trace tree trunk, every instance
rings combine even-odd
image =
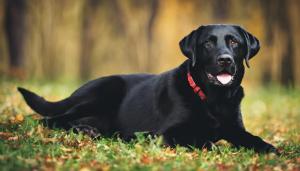
[[[149,72],[153,71],[154,67],[153,63],[154,61],[151,51],[152,53],[152,46],[153,30],[155,22],[156,17],[157,15],[158,7],[159,3],[158,0],[152,0],[150,4],[150,15],[147,27],[147,32],[148,50],[147,55],[146,66],[145,70],[148,72]]]
[[[26,1],[24,0],[7,0],[6,3],[6,13],[5,17],[6,23],[5,23],[7,38],[9,54],[9,68],[11,76],[15,77],[20,78],[24,77],[22,70],[24,54],[23,46],[25,31],[25,9]]]
[[[81,18],[83,19],[82,24],[82,30],[81,39],[82,45],[81,49],[80,66],[80,76],[81,80],[85,80],[89,78],[91,73],[91,51],[94,44],[93,32],[91,31],[93,22],[93,20],[96,16],[94,15],[97,8],[97,7],[101,1],[99,0],[87,0],[84,5],[83,17]]]
[[[279,69],[280,71],[277,76],[278,80],[280,80],[281,85],[286,86],[292,86],[295,84],[294,63],[294,58],[295,52],[293,44],[293,39],[291,21],[289,15],[289,10],[288,5],[289,1],[273,0],[266,0],[262,1],[266,31],[266,44],[271,50],[271,47],[276,48],[275,44],[274,39],[275,34],[279,34],[280,38],[280,49],[282,50],[282,54],[279,58],[281,61],[279,65]],[[271,82],[271,69],[269,64],[264,68],[262,80],[265,84]],[[275,31],[276,29],[279,30],[279,33]],[[277,49],[272,49],[273,51],[277,51]],[[273,57],[268,58],[273,60]]]
[[[210,1],[212,2],[213,12],[213,17],[218,20],[225,20],[229,17],[230,1],[231,0],[213,0],[215,1]]]
[[[287,15],[289,14],[288,5],[287,1],[280,1],[281,3],[280,7],[278,9],[278,13],[279,25],[284,34],[284,38],[286,39],[285,44],[283,55],[281,59],[281,78],[280,80],[282,85],[287,86],[294,86],[295,84],[294,65],[294,54],[293,39],[293,35],[291,27],[290,17]]]
[[[274,45],[274,41],[273,37],[275,33],[274,32],[274,28],[276,24],[276,20],[273,19],[276,18],[276,4],[271,2],[273,1],[271,0],[262,0],[264,1],[260,1],[264,18],[264,25],[266,30],[265,34],[266,48],[268,48],[270,52],[272,49],[270,48]],[[262,68],[262,83],[266,85],[270,84],[272,80],[272,68],[269,66],[271,65],[267,65]],[[273,59],[273,57],[269,57],[271,58],[266,59],[265,63],[266,62],[272,63],[273,62],[269,61]]]

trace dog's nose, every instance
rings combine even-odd
[[[225,54],[224,55],[220,55],[217,59],[217,63],[220,65],[224,66],[229,65],[233,63],[233,59],[231,55]]]

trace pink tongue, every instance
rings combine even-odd
[[[217,75],[218,82],[219,80],[223,85],[227,84],[232,80],[232,76],[230,74],[224,73],[223,74]]]

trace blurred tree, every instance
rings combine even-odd
[[[154,56],[152,53],[153,49],[152,45],[152,41],[155,23],[156,18],[158,13],[159,1],[157,0],[133,0],[129,1],[113,0],[113,9],[117,12],[113,15],[118,18],[118,22],[114,24],[117,26],[121,26],[123,35],[125,40],[122,41],[126,42],[125,47],[126,50],[122,53],[127,57],[130,62],[130,65],[133,70],[142,71],[152,72],[155,66],[153,63],[155,61]],[[132,49],[128,52],[127,49]]]
[[[291,23],[291,17],[289,17],[289,4],[288,0],[287,1],[275,0],[265,0],[261,2],[264,13],[266,32],[266,45],[269,47],[274,47],[275,40],[276,34],[279,34],[281,43],[281,47],[282,53],[280,59],[281,62],[280,67],[280,72],[278,72],[278,76],[281,84],[285,86],[291,86],[295,85],[294,64],[294,56],[293,35]],[[268,84],[271,80],[272,73],[271,68],[267,66],[264,68],[263,75],[263,82]],[[273,48],[272,50],[277,50]],[[272,60],[272,58],[269,59]]]
[[[26,1],[24,0],[6,0],[6,15],[5,21],[6,21],[5,25],[7,37],[7,41],[9,52],[9,67],[11,76],[15,77],[22,78],[24,73],[22,70],[23,60],[24,56],[24,51],[23,47],[24,43],[25,27],[25,19],[26,5]]]
[[[276,13],[272,9],[275,7],[270,7],[275,5],[269,0],[263,0],[265,1],[261,1],[260,0],[263,11],[266,32],[265,33],[265,37],[266,45],[270,50],[270,48],[273,44],[274,39],[273,38],[274,31],[272,26],[274,26],[276,22],[272,19],[275,18],[276,18]],[[266,65],[263,69],[262,67],[262,82],[263,84],[267,84],[271,83],[272,79],[272,71],[270,65]],[[273,63],[269,60],[272,60],[272,58],[268,58],[268,62]]]
[[[285,41],[284,46],[285,46],[281,60],[281,76],[280,80],[282,85],[287,86],[293,86],[295,85],[294,64],[294,53],[293,38],[293,34],[291,26],[291,17],[289,17],[288,0],[283,1],[279,0],[276,0],[279,5],[280,2],[280,6],[281,7],[277,8],[278,12],[278,24],[284,35]]]
[[[83,81],[89,78],[91,73],[91,64],[90,66],[91,58],[91,50],[94,45],[95,42],[93,33],[92,29],[92,25],[94,21],[94,20],[97,16],[95,15],[96,13],[97,8],[101,2],[101,0],[86,0],[84,4],[82,20],[82,25],[81,42],[81,48],[80,69],[80,77]]]
[[[229,9],[231,2],[230,0],[213,0],[215,1],[210,1],[212,2],[213,12],[213,17],[218,20],[223,21],[221,20],[225,20],[229,17],[230,7]]]
[[[153,54],[151,53],[153,49],[152,48],[153,30],[155,22],[156,16],[157,18],[159,4],[158,0],[154,0],[150,1],[150,14],[149,19],[147,25],[147,32],[148,50],[148,57],[146,63],[147,64],[145,70],[150,72],[153,71],[153,66],[154,68],[153,62],[154,62],[153,58]]]
[[[6,74],[10,72],[14,75],[26,74],[33,78],[61,79],[70,78],[86,80],[101,75],[120,73],[143,72],[161,72],[179,64],[184,60],[178,46],[178,41],[191,30],[202,24],[219,23],[235,23],[243,26],[261,40],[262,48],[258,56],[253,62],[259,71],[252,74],[247,74],[246,83],[274,82],[282,84],[286,86],[300,84],[300,78],[296,77],[296,73],[300,73],[300,68],[296,67],[295,63],[300,61],[296,56],[300,56],[300,50],[296,48],[300,40],[299,36],[292,36],[298,34],[300,26],[298,19],[300,6],[300,1],[294,0],[257,0],[253,1],[241,0],[215,0],[211,1],[201,0],[167,0],[161,1],[155,0],[45,0],[0,0],[0,5],[5,1],[5,5],[0,6],[0,20],[0,51],[1,59],[0,71]],[[4,17],[6,22],[2,22]]]

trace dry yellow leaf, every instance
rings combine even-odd
[[[87,167],[84,167],[79,170],[80,171],[90,171],[91,169]]]
[[[23,122],[24,120],[24,116],[21,114],[17,114],[15,118],[16,122]]]
[[[61,150],[67,153],[69,153],[73,151],[71,148],[69,148],[61,147]]]

